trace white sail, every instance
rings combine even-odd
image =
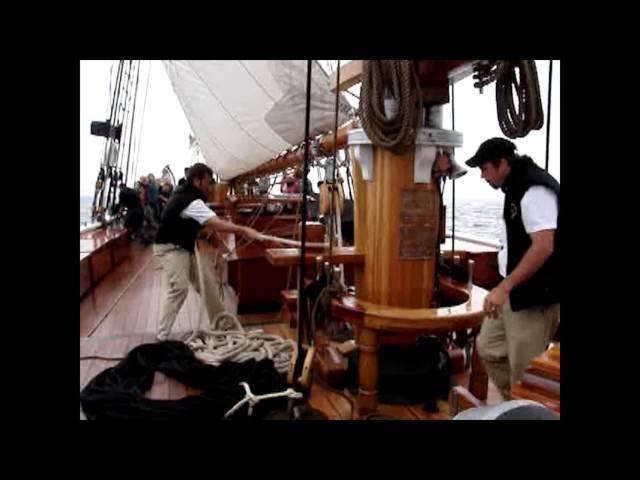
[[[208,164],[224,181],[252,169],[278,155],[284,150],[304,140],[306,96],[307,60],[229,60],[211,61],[169,60],[163,62],[169,78],[194,134],[197,138],[201,153]],[[335,120],[335,94],[329,90],[329,77],[315,60],[312,70],[310,132],[311,137],[333,129]],[[341,95],[340,104],[339,125],[348,120],[348,113],[352,108]]]

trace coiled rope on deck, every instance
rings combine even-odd
[[[196,261],[198,272],[201,300],[201,313],[198,317],[198,324],[192,327],[192,332],[184,336],[183,340],[200,360],[210,365],[217,366],[226,361],[243,362],[252,359],[258,361],[271,358],[277,371],[285,374],[289,369],[291,358],[295,358],[297,350],[296,343],[292,340],[276,335],[267,334],[260,329],[245,331],[236,316],[229,312],[224,311],[215,316],[205,328],[201,327],[200,320],[208,292],[204,287],[203,274],[203,258],[196,245]]]
[[[420,87],[413,60],[378,60],[372,61],[364,60],[362,70],[362,81],[360,101],[360,110],[363,128],[371,141],[376,145],[389,149],[398,154],[403,153],[413,146],[420,125],[422,106],[422,97]],[[384,98],[396,100],[397,104],[397,112],[389,112],[389,117],[385,112]]]

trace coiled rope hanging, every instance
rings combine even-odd
[[[537,72],[534,60],[524,60],[516,61],[498,61],[496,75],[496,98],[498,118],[501,129],[505,136],[512,138],[524,137],[532,130],[541,129],[544,123],[544,117]],[[514,88],[517,101],[517,110],[514,98]],[[516,73],[517,69],[519,73],[519,79]]]
[[[375,145],[389,149],[395,153],[402,154],[414,145],[421,118],[422,104],[422,96],[414,62],[409,60],[380,60],[370,61],[364,60],[362,69],[363,73],[362,80],[360,102],[360,111],[363,127],[368,137]],[[388,117],[385,113],[384,99],[393,98],[397,103],[397,111]]]

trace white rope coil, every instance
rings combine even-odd
[[[257,361],[271,358],[277,371],[283,374],[288,372],[291,359],[297,351],[297,346],[294,341],[277,335],[266,334],[261,330],[253,330],[245,331],[236,316],[229,312],[223,311],[214,317],[206,328],[200,328],[200,320],[190,334],[186,335],[184,341],[198,359],[210,365],[217,366],[226,361],[243,362],[253,359]],[[196,260],[200,282],[201,306],[205,300],[202,296],[207,294],[202,279],[203,258],[196,246]]]

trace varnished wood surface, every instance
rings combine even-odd
[[[363,179],[360,166],[354,167],[355,205],[354,210],[355,245],[357,251],[365,253],[365,264],[356,275],[356,287],[359,299],[382,305],[409,308],[425,308],[431,304],[435,271],[435,240],[427,258],[407,258],[406,252],[401,255],[401,226],[405,225],[403,218],[409,212],[403,212],[402,199],[404,191],[411,190],[428,195],[432,207],[426,229],[432,233],[436,241],[439,223],[440,200],[435,182],[414,184],[414,156],[412,152],[400,156],[383,149],[373,147],[373,178],[370,182]]]
[[[133,244],[132,255],[108,275],[98,287],[80,302],[80,355],[94,355],[122,357],[137,345],[154,341],[162,291],[162,272],[152,255],[152,247]],[[322,410],[330,419],[343,420],[351,418],[350,404],[342,395],[314,383],[311,392],[310,406]],[[295,339],[296,331],[284,323],[278,323],[278,312],[268,314],[239,315],[241,322],[248,328],[263,328],[265,332]],[[441,412],[434,415],[423,410],[421,405],[403,406],[381,404],[378,409],[380,413],[400,419],[417,420],[448,419],[446,403],[440,402]],[[160,374],[156,374],[152,390],[146,395],[151,398],[174,399],[198,393]],[[191,329],[193,319],[197,317],[199,310],[199,298],[191,290],[173,328],[174,338]],[[80,362],[79,380],[81,388],[102,370],[114,365],[117,361],[85,360]],[[467,371],[454,377],[457,383],[467,384],[469,372]],[[499,394],[490,384],[489,400],[495,403],[499,400]],[[99,327],[87,338],[88,333],[104,315]]]
[[[443,250],[441,247],[441,255],[446,259],[451,259],[452,255],[458,257],[461,266],[468,272],[470,259],[474,261],[473,279],[474,283],[482,287],[490,290],[500,283],[501,279],[498,269],[498,251],[484,246],[466,242],[462,245],[458,245],[459,241],[455,241],[455,253],[449,249]],[[485,248],[489,249],[487,252]]]
[[[527,399],[540,402],[557,413],[560,413],[560,347],[558,343],[540,355],[534,358],[531,365],[526,369],[520,382],[513,386],[511,394],[514,399]]]
[[[332,72],[329,78],[331,92],[335,92],[337,88],[340,92],[348,89],[352,86],[355,85],[361,81],[363,62],[362,60],[353,60],[340,66],[340,84],[337,83],[337,72]]]
[[[267,260],[274,266],[298,266],[300,263],[300,249],[296,248],[271,248],[265,250]],[[355,247],[336,247],[332,249],[331,264],[362,264],[364,261],[364,254],[357,252]],[[327,248],[322,252],[306,252],[305,259],[307,265],[314,265],[318,256],[322,256],[322,262],[330,261],[329,252]]]
[[[538,402],[557,413],[560,413],[560,400],[541,393],[540,392],[522,385],[523,384],[516,384],[512,389],[511,395],[513,399],[525,399]]]
[[[537,373],[544,377],[552,379],[559,382],[560,380],[560,347],[558,344],[555,348],[556,350],[552,349],[545,352],[539,356],[535,357],[530,368],[532,371]],[[553,354],[557,352],[557,354]]]
[[[487,291],[474,285],[470,302],[463,286],[442,277],[440,285],[444,295],[457,296],[457,300],[462,303],[452,307],[430,308],[399,308],[376,304],[358,299],[354,296],[348,295],[332,300],[332,308],[335,315],[369,328],[390,332],[449,331],[466,328],[475,328],[480,326],[484,317],[483,304]]]
[[[109,227],[88,232],[80,233],[80,252],[91,252],[100,249],[110,242],[126,235],[126,230],[120,227]]]
[[[105,248],[92,252],[90,259],[92,266],[92,284],[97,284],[110,272],[113,266],[112,253],[110,249]]]
[[[81,298],[94,288],[119,264],[129,255],[130,247],[126,230],[120,227],[110,226],[106,228],[80,234],[80,294]]]
[[[89,291],[91,287],[91,271],[89,255],[88,253],[80,253],[80,298]]]

